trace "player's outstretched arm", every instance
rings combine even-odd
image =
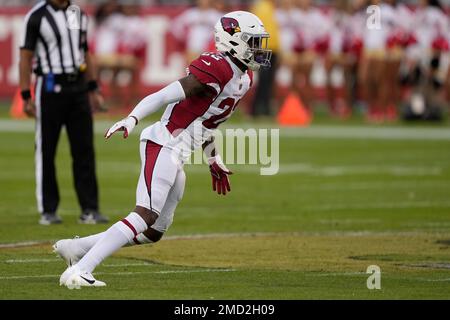
[[[212,179],[212,185],[213,191],[215,191],[219,194],[226,195],[227,191],[230,192],[231,190],[230,184],[228,176],[232,174],[232,173],[225,165],[222,160],[220,155],[216,151],[214,140],[214,137],[209,138],[202,146],[204,152],[208,159],[209,166]]]
[[[140,120],[153,113],[162,107],[171,103],[181,101],[188,97],[199,94],[211,94],[207,87],[199,82],[192,73],[186,77],[172,83],[157,92],[147,96],[139,102],[127,118],[123,119],[116,123],[106,132],[105,136],[107,139],[113,134],[118,131],[123,131],[123,137],[127,138],[128,136]]]

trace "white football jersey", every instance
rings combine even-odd
[[[141,140],[149,140],[176,151],[182,160],[188,158],[194,150],[200,147],[211,136],[219,124],[227,120],[232,114],[240,101],[252,85],[253,74],[251,70],[242,71],[226,54],[206,52],[192,62],[188,68],[189,74],[193,74],[201,83],[208,86],[213,95],[197,95],[168,105],[160,121],[144,129],[141,135]]]

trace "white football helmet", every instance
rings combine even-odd
[[[262,22],[257,16],[249,12],[243,11],[235,11],[226,14],[215,24],[215,43],[216,49],[220,52],[228,52],[252,70],[258,70],[262,67],[270,67],[270,60],[272,51],[267,49],[269,35],[266,31]]]

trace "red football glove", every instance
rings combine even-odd
[[[228,175],[232,175],[232,172],[226,168],[221,159],[219,155],[208,159],[210,171],[212,178],[212,185],[213,191],[217,191],[218,194],[226,195],[226,193],[231,191]]]

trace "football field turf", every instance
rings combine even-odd
[[[107,283],[107,287],[72,290],[59,286],[58,281],[66,266],[52,252],[52,244],[56,239],[93,234],[104,230],[106,225],[78,225],[79,210],[72,182],[69,151],[66,134],[62,135],[57,156],[57,167],[61,197],[60,214],[65,222],[61,225],[47,227],[38,225],[34,194],[33,121],[14,122],[4,119],[0,121],[0,229],[0,290],[2,299],[450,299],[450,127],[363,126],[315,125],[306,129],[281,129],[280,134],[280,172],[273,176],[260,176],[258,166],[233,165],[232,192],[224,197],[211,192],[210,176],[206,165],[186,166],[187,182],[183,199],[176,212],[174,223],[165,237],[155,245],[124,248],[97,268],[94,275]],[[111,217],[111,224],[126,215],[134,206],[135,188],[140,168],[137,133],[124,140],[117,135],[106,143],[101,134],[113,121],[97,121],[96,126],[96,152],[102,211]],[[381,268],[381,290],[369,290],[366,285],[367,277],[366,270],[372,264]]]

